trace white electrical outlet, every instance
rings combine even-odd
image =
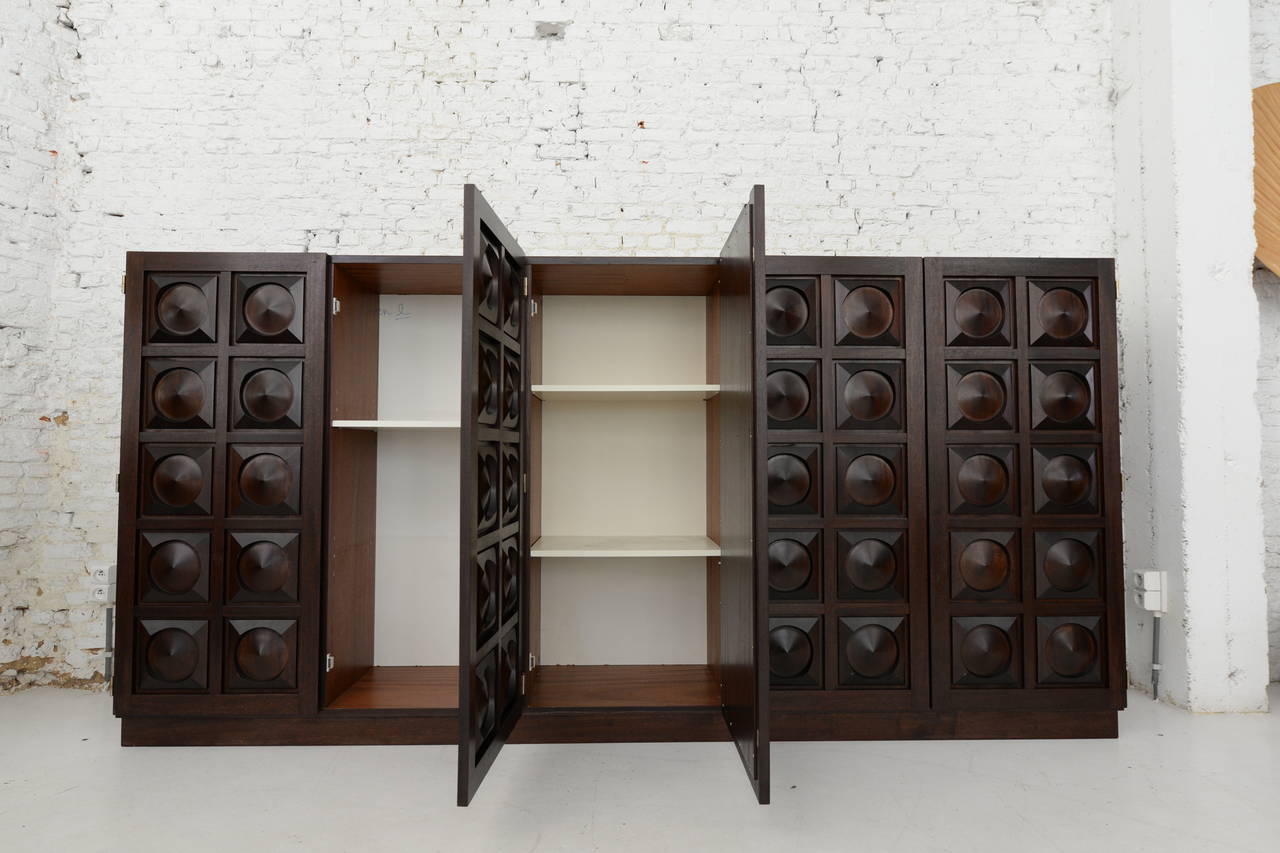
[[[103,603],[114,603],[116,586],[113,582],[109,584],[96,584],[91,589],[91,597],[93,601]]]
[[[100,584],[109,584],[115,582],[115,566],[107,564],[91,564],[90,569],[91,579],[95,585]]]
[[[1165,613],[1168,607],[1167,589],[1168,585],[1167,572],[1161,571],[1141,571],[1134,574],[1134,601],[1143,609],[1157,613]]]

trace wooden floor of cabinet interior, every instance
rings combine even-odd
[[[543,666],[536,669],[528,684],[526,706],[529,711],[608,708],[651,709],[674,708],[719,708],[719,686],[706,665],[613,665],[609,666]],[[457,709],[458,705],[458,668],[450,666],[379,666],[372,668],[328,706],[328,710],[409,710]]]

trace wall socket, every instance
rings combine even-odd
[[[92,584],[90,591],[92,601],[100,603],[114,603],[116,595],[116,566],[108,564],[93,564],[89,566]]]

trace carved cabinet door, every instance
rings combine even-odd
[[[933,696],[937,709],[1120,708],[1124,699],[1116,350],[1113,262],[1094,260],[930,259],[925,262],[928,370]]]
[[[115,709],[119,715],[288,714],[315,712],[317,699],[319,583],[325,369],[326,255],[312,254],[130,253],[127,258],[119,499],[117,662]]]
[[[524,253],[477,189],[469,184],[464,188],[461,452],[460,611],[458,805],[468,805],[523,711],[527,612],[528,496],[528,388],[525,349],[527,338],[526,262]]]

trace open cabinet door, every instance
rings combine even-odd
[[[458,805],[467,806],[524,709],[522,666],[525,655],[521,629],[527,610],[524,559],[528,552],[526,475],[528,462],[527,375],[523,346],[527,337],[526,270],[524,253],[474,186],[467,184],[464,191],[461,441],[459,729]]]
[[[764,190],[757,184],[722,249],[719,287],[720,455],[720,529],[721,537],[719,666],[724,717],[760,803],[769,802],[767,671],[763,655],[767,648],[766,625],[767,591],[763,547],[766,516],[764,470],[756,470],[756,442],[765,436],[764,407],[755,405],[755,390],[764,388],[764,358],[757,354],[757,341],[763,342],[763,313],[754,309],[758,296],[764,293]]]

